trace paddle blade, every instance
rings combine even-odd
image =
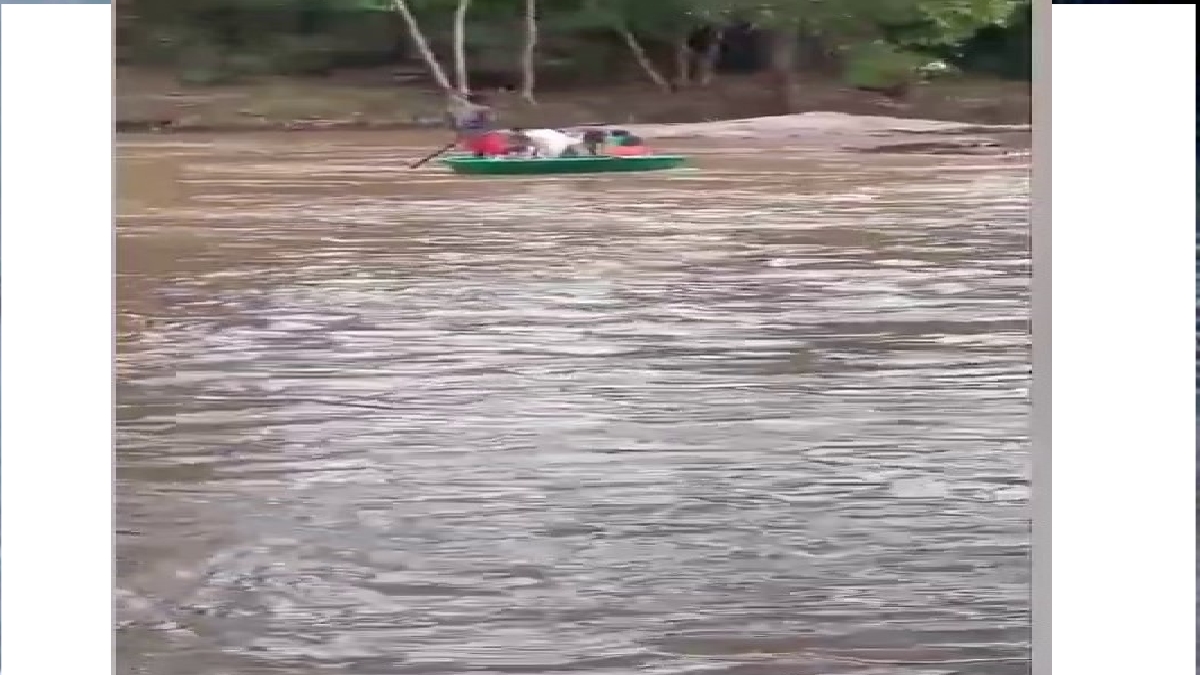
[[[411,169],[416,169],[453,148],[458,142],[451,142],[445,146],[414,162],[408,167]]]

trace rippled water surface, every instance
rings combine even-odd
[[[118,672],[163,675],[525,673],[775,675],[1008,675],[1028,672],[1027,382],[1028,188],[1024,164],[994,159],[774,154],[750,148],[697,149],[696,169],[658,174],[560,178],[466,179],[399,163],[423,152],[385,136],[303,134],[281,137],[126,141],[121,146],[119,253]]]

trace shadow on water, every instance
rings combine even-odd
[[[383,135],[310,139],[241,137],[213,142],[131,141],[120,146],[118,462],[118,672],[181,675],[338,672],[359,675],[446,673],[1009,675],[1028,671],[1027,381],[1027,173],[1000,160],[764,153],[751,147],[701,153],[695,170],[633,176],[480,180],[402,168],[423,147],[394,148]]]

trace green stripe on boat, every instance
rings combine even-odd
[[[644,155],[628,157],[576,157],[523,159],[511,158],[496,158],[454,157],[441,160],[456,173],[475,175],[521,175],[576,174],[619,172],[636,172],[665,170],[681,167],[688,158],[680,155]]]

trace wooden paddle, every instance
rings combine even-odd
[[[416,169],[439,156],[454,148],[458,143],[457,141],[453,141],[448,144],[409,165],[409,169]]]

